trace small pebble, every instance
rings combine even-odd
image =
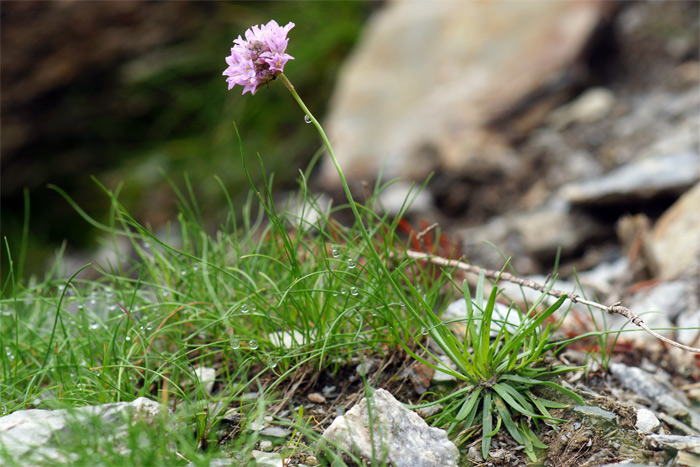
[[[271,441],[267,440],[261,440],[259,444],[259,449],[264,452],[270,452],[272,449],[273,445]]]
[[[314,403],[322,404],[326,402],[326,399],[322,394],[318,393],[312,393],[307,396],[309,401],[310,401]]]

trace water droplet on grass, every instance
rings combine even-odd
[[[356,267],[356,264],[354,260],[352,259],[348,259],[347,262],[347,267],[351,269]]]
[[[269,357],[267,360],[267,364],[269,368],[274,369],[277,365],[279,361],[279,359],[275,357]]]
[[[163,291],[162,294],[164,297],[168,296],[169,294],[169,292],[167,291]]]
[[[309,115],[305,115],[304,118],[305,123],[312,123],[312,121]]]
[[[353,286],[353,287],[350,288],[350,291],[351,295],[356,296],[360,295],[359,294],[359,292],[358,288]]]
[[[232,348],[233,349],[235,350],[240,348],[241,346],[240,341],[237,339],[231,339],[230,343]]]
[[[427,328],[426,327],[422,327],[420,332],[421,332],[422,335],[428,335],[429,332]]]
[[[256,340],[250,340],[249,343],[249,347],[253,350],[257,349],[259,344],[258,343]]]
[[[131,337],[130,336],[126,336],[125,340],[128,341],[132,340],[131,339]]]
[[[339,255],[340,257],[340,252],[337,248],[333,248],[332,247],[331,252],[332,257],[337,258]]]
[[[405,307],[405,303],[402,301],[400,301],[399,304],[400,307]]]
[[[248,312],[249,314],[249,306],[247,304],[243,304],[240,309],[241,313],[247,314]]]
[[[90,324],[89,329],[92,330],[97,330],[99,328],[99,324],[95,323],[91,323],[93,324]]]

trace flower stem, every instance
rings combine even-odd
[[[297,93],[294,87],[283,73],[278,76],[289,90],[308,118],[314,125],[318,131],[324,143],[339,176],[352,210],[358,222],[359,222],[366,237],[365,240],[369,241],[369,234],[364,227],[360,214],[356,207],[346,178],[337,159],[327,136],[321,125],[308,109],[303,101]]]
[[[374,259],[378,264],[396,292],[404,299],[402,290],[390,272],[377,251],[373,246],[373,242],[354,201],[346,178],[333,150],[329,140],[321,125],[309,110],[295,90],[295,88],[283,73],[278,76],[291,93],[294,98],[308,117],[307,121],[313,122],[319,133],[324,143],[339,176],[351,209],[356,219],[359,224],[362,236],[368,247]],[[423,322],[423,319],[407,302],[406,305],[409,310],[419,322]]]

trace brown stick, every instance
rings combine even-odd
[[[463,271],[478,274],[483,272],[486,277],[497,280],[503,280],[536,290],[558,298],[566,295],[567,299],[574,303],[579,303],[600,309],[610,314],[619,314],[654,337],[672,346],[691,352],[700,354],[700,349],[679,343],[665,337],[650,329],[639,316],[633,313],[626,307],[622,306],[620,301],[608,306],[585,299],[574,293],[567,293],[554,289],[549,289],[545,286],[528,279],[518,278],[509,273],[487,269],[466,263],[460,259],[448,259],[411,250],[406,250],[407,255],[413,259],[427,261],[431,263],[443,266],[454,267]]]

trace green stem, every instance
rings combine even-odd
[[[392,286],[404,301],[402,289],[400,288],[378,253],[373,246],[373,242],[353,199],[347,180],[338,161],[327,136],[321,125],[309,110],[304,103],[289,80],[283,73],[278,76],[284,84],[305,113],[307,121],[311,121],[319,132],[339,176],[352,211],[360,227],[362,235],[374,259],[385,274]],[[423,322],[422,317],[410,306],[406,299],[406,305],[413,315],[417,318],[419,322]]]

